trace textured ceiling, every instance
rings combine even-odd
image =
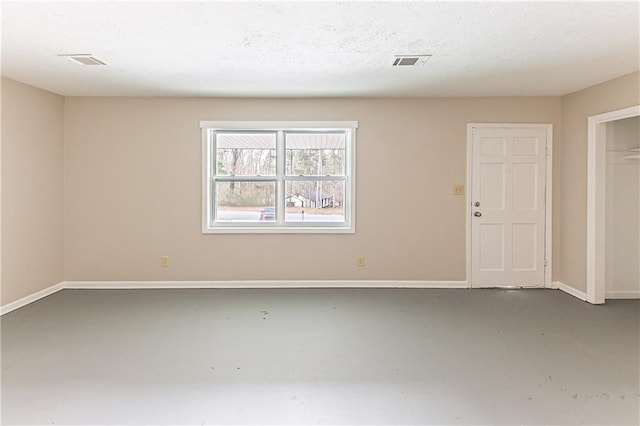
[[[3,2],[2,7],[2,75],[67,96],[228,96],[232,97],[469,96],[562,95],[639,69],[639,2],[490,2],[236,2]],[[422,67],[390,67],[395,54],[433,54],[432,58]],[[91,53],[108,66],[81,66],[57,54]]]

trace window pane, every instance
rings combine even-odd
[[[286,175],[292,176],[305,175],[314,175],[323,176],[327,175],[338,176],[343,176],[345,172],[345,133],[290,133],[285,133],[286,150],[285,169]]]
[[[319,181],[306,181],[302,182],[286,182],[285,220],[292,222],[345,222],[344,205],[344,189],[345,185],[344,181],[335,182]]]
[[[218,133],[216,135],[216,174],[220,176],[236,175],[241,176],[275,176],[276,172],[276,133]]]
[[[216,217],[218,222],[250,222],[275,221],[275,182],[216,182]]]

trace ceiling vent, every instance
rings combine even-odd
[[[425,64],[432,55],[396,55],[392,64],[393,67],[414,66],[421,66]]]
[[[107,65],[103,62],[90,54],[61,54],[60,57],[65,57],[74,62],[79,64],[86,65]]]

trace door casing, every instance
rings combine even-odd
[[[545,262],[544,287],[549,288],[555,288],[552,282],[552,191],[553,139],[553,128],[552,124],[508,123],[467,123],[467,160],[466,221],[467,272],[466,277],[468,287],[471,288],[473,283],[472,268],[472,255],[471,238],[472,216],[472,196],[473,192],[472,169],[473,160],[472,156],[473,130],[478,129],[505,128],[511,129],[518,128],[534,128],[546,130],[547,144],[545,183]]]

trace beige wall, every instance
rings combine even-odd
[[[10,80],[2,78],[1,215],[1,269],[3,305],[64,280],[85,280],[413,279],[418,280],[465,280],[465,197],[452,195],[452,184],[466,182],[466,123],[471,122],[533,122],[554,124],[554,279],[585,291],[586,189],[587,116],[640,104],[640,73],[635,73],[559,98],[313,99],[101,98],[65,98]],[[353,235],[204,235],[200,233],[201,209],[201,161],[199,120],[358,120],[357,191],[357,233]],[[159,267],[160,255],[170,255],[171,267]],[[355,256],[365,255],[367,267],[356,268]]]
[[[560,186],[555,185],[560,217],[554,223],[558,232],[556,240],[560,242],[560,269],[559,281],[586,293],[586,210],[587,188],[587,120],[589,116],[620,109],[640,104],[640,72],[636,72],[568,95],[561,97],[562,109],[561,151],[560,149],[559,174]]]
[[[465,197],[452,195],[452,184],[466,182],[466,123],[475,122],[553,123],[556,143],[559,137],[560,98],[342,99],[291,100],[287,99],[113,98],[67,98],[65,105],[65,280],[294,280],[353,279],[466,280]],[[226,235],[201,233],[201,147],[200,120],[358,120],[356,234],[344,235]],[[160,268],[160,255],[170,256],[170,268]],[[366,267],[355,267],[355,257],[366,256]]]
[[[1,301],[3,305],[63,281],[63,130],[64,98],[42,90],[3,78],[1,90],[2,98],[2,166],[1,170],[2,206],[2,242]]]

